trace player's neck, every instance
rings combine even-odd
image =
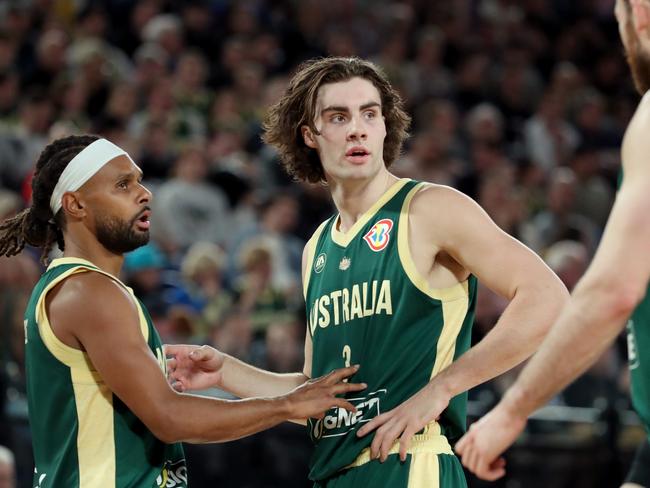
[[[394,184],[400,179],[385,170],[381,171],[370,180],[351,180],[345,181],[329,182],[332,198],[340,215],[339,230],[345,232],[350,229],[377,200]]]
[[[118,278],[119,278],[124,259],[123,255],[115,254],[109,251],[94,238],[89,238],[82,235],[70,233],[64,233],[65,245],[64,257],[79,258],[91,262],[100,269]]]

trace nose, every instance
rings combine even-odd
[[[140,184],[141,191],[138,197],[138,203],[141,204],[146,204],[151,202],[152,198],[152,194],[150,190],[146,187],[144,185]]]
[[[360,114],[352,117],[348,126],[347,140],[350,141],[361,140],[365,140],[367,137],[367,132],[364,124],[361,119]]]

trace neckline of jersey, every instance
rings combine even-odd
[[[51,261],[47,268],[47,271],[59,266],[69,264],[75,264],[87,266],[97,269],[97,271],[113,279],[126,289],[135,299],[135,295],[132,288],[128,286],[118,277],[114,276],[98,267],[97,265],[87,260],[82,258],[72,257],[63,257],[59,258],[56,258]]]
[[[377,212],[382,207],[400,191],[408,182],[413,181],[409,178],[401,178],[388,188],[384,194],[361,216],[347,232],[343,232],[337,229],[340,221],[340,213],[337,213],[332,224],[330,233],[332,241],[338,245],[343,247],[347,247],[357,235],[360,231]]]
[[[72,257],[62,257],[53,259],[49,265],[48,264],[47,270],[53,269],[55,267],[68,264],[82,264],[94,267],[99,269],[99,267],[93,263],[87,260],[82,258]]]

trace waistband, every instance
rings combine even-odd
[[[407,452],[411,454],[426,452],[436,454],[448,454],[453,455],[454,453],[448,440],[444,435],[423,434],[419,435],[414,435],[412,439],[411,444]],[[343,469],[358,467],[371,461],[371,453],[369,447],[362,450],[356,459],[350,464]],[[399,453],[400,445],[397,439],[389,451],[389,454],[395,454]]]

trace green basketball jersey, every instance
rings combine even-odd
[[[633,406],[644,425],[646,432],[650,434],[650,315],[650,285],[644,297],[637,307],[628,321],[627,326],[628,360],[631,379],[631,393]],[[617,183],[619,190],[624,178],[624,172],[621,168]]]
[[[316,378],[344,365],[361,364],[360,370],[350,381],[368,383],[365,391],[347,396],[359,411],[353,415],[342,409],[331,409],[322,420],[310,419],[308,429],[316,448],[311,463],[310,479],[321,480],[352,464],[372,440],[372,434],[358,439],[355,433],[364,422],[401,404],[421,389],[438,373],[469,348],[475,303],[476,281],[474,277],[447,289],[432,289],[415,268],[408,245],[408,212],[411,199],[423,184],[407,179],[397,181],[345,235],[336,229],[337,216],[321,225],[307,245],[307,266],[304,285],[309,330],[313,341],[312,376]],[[439,420],[427,426],[423,435],[444,435],[453,441],[465,431],[466,394],[454,398]]]
[[[634,312],[627,324],[628,354],[629,367],[631,378],[631,394],[634,407],[644,425],[646,432],[650,433],[650,287],[645,296]]]
[[[35,462],[34,486],[41,488],[120,488],[187,487],[187,473],[181,444],[167,445],[158,440],[136,416],[107,387],[85,353],[61,342],[52,331],[45,309],[45,296],[56,285],[73,274],[83,272],[100,272],[120,283],[117,279],[100,270],[91,263],[77,258],[61,258],[53,261],[33,290],[25,315],[25,337],[28,403]],[[160,339],[147,312],[127,287],[139,310],[141,332],[164,371],[166,366]]]

